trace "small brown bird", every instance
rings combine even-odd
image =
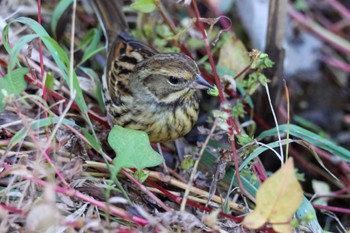
[[[103,28],[108,41],[108,54],[107,63],[102,81],[104,100],[108,114],[112,123],[128,128],[145,131],[149,135],[150,141],[157,142],[172,141],[187,134],[192,128],[198,118],[199,104],[196,89],[207,89],[212,87],[201,75],[195,62],[188,56],[178,53],[160,53],[155,49],[135,39],[128,33],[129,29],[122,11],[117,0],[90,0]]]

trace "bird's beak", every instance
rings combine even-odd
[[[210,89],[215,87],[209,83],[199,74],[195,75],[197,76],[197,80],[194,81],[191,85],[192,88],[197,89]]]

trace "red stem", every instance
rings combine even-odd
[[[204,39],[205,45],[207,52],[208,57],[212,70],[215,79],[215,83],[218,89],[219,93],[219,98],[221,103],[222,103],[226,100],[225,99],[218,75],[216,69],[215,64],[211,51],[209,42],[202,23],[200,20],[200,14],[197,5],[196,0],[192,1],[194,10],[195,10],[197,20],[197,24],[199,27],[201,31],[203,39]]]
[[[347,18],[349,21],[350,19],[350,11],[343,5],[338,1],[336,0],[326,0],[328,3],[329,4],[334,7],[334,8],[340,12],[340,14]]]
[[[9,206],[6,204],[2,202],[0,202],[0,207],[3,209],[13,213],[16,214],[23,215],[21,216],[25,215],[25,212],[23,210],[19,209],[18,209],[15,207]]]
[[[350,73],[350,65],[347,63],[334,57],[322,56],[321,55],[320,59],[329,65],[334,67],[338,69],[340,69],[348,73]]]
[[[329,206],[317,205],[313,204],[313,207],[317,209],[322,209],[334,212],[344,213],[346,214],[350,214],[350,209],[347,209],[339,207]]]

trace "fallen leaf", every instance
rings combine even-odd
[[[243,222],[244,226],[251,229],[257,229],[264,225],[267,222],[271,223],[274,231],[286,233],[293,232],[290,222],[294,213],[302,203],[303,193],[302,189],[295,175],[293,159],[289,158],[285,165],[281,168],[273,175],[266,180],[260,187],[257,192],[256,202],[256,206],[255,210],[246,216]]]
[[[218,66],[229,68],[235,75],[239,73],[245,69],[250,63],[250,58],[249,58],[247,50],[241,40],[237,39],[233,35],[232,38],[227,39],[224,44],[220,50],[219,60],[218,62]]]

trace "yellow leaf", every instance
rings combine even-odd
[[[244,226],[251,229],[256,229],[262,226],[267,222],[271,223],[274,230],[278,232],[288,233],[293,231],[290,222],[293,215],[300,205],[302,201],[303,193],[302,189],[295,175],[293,159],[289,158],[285,165],[263,183],[257,191],[256,203],[256,207],[254,211],[246,216],[243,222]]]

